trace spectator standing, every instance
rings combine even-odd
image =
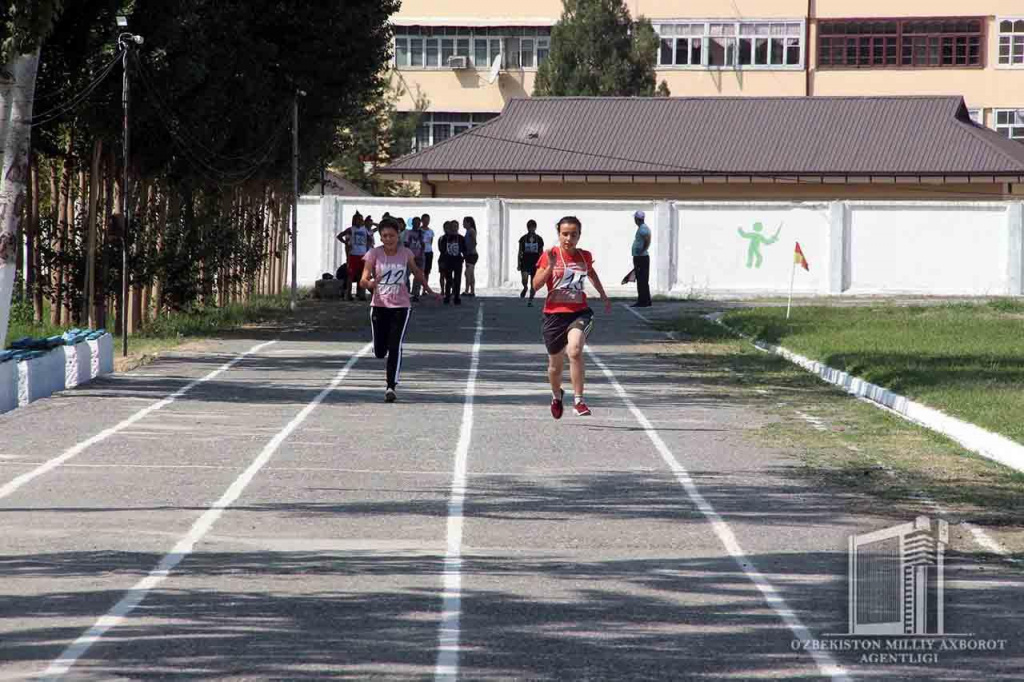
[[[523,287],[519,297],[524,298],[529,286],[529,295],[528,307],[532,307],[536,291],[533,285],[533,278],[536,273],[538,261],[544,250],[544,240],[536,234],[537,226],[536,221],[531,219],[527,223],[527,234],[520,237],[517,262],[517,268],[520,272]]]
[[[632,255],[637,288],[637,300],[631,307],[637,308],[644,307],[650,307],[652,304],[649,281],[650,275],[650,262],[649,249],[651,241],[651,230],[645,223],[645,213],[641,210],[634,212],[634,221],[637,226],[632,247]]]
[[[421,217],[421,226],[424,236],[424,272],[425,276],[428,281],[432,270],[434,251],[433,245],[435,236],[434,232],[430,227],[431,216],[425,213]]]
[[[472,297],[475,297],[475,266],[479,259],[479,255],[477,249],[477,231],[474,218],[470,216],[466,216],[463,220],[463,227],[465,230],[466,253],[465,258],[465,268],[466,290],[464,295]]]
[[[458,234],[458,220],[446,221],[444,228],[445,234],[438,241],[438,261],[441,277],[443,298],[445,305],[449,303],[454,294],[454,305],[461,305],[460,293],[461,289],[463,264],[466,252],[466,242],[464,237]]]

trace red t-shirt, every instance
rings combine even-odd
[[[585,286],[593,265],[593,258],[590,252],[579,249],[570,257],[558,247],[545,251],[538,262],[538,269],[547,268],[553,252],[555,255],[555,264],[547,280],[548,291],[543,313],[569,313],[582,311],[588,308]]]

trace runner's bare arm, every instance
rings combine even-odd
[[[410,251],[408,259],[407,266],[409,270],[413,274],[415,281],[420,283],[423,287],[423,291],[427,294],[433,296],[440,296],[437,292],[433,291],[429,285],[426,277],[421,268],[418,267],[415,262],[415,258]]]
[[[340,241],[347,246],[349,244],[351,235],[351,228],[347,228],[347,229],[341,232],[337,237],[338,241]]]
[[[538,267],[533,279],[533,288],[536,290],[540,290],[548,280],[551,271],[555,262],[555,258],[551,253],[547,253],[547,264],[544,268]]]
[[[363,272],[358,286],[373,291],[376,287],[376,281],[372,279],[373,271],[373,263],[367,260],[364,264]]]
[[[612,308],[611,302],[604,289],[596,270],[591,266],[589,269],[588,275],[595,289],[596,289],[605,305],[605,312],[610,313]]]

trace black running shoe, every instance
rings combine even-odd
[[[392,388],[387,388],[385,392],[385,403],[394,403],[397,399],[396,391]]]

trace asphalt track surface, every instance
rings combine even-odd
[[[367,353],[368,334],[309,328],[223,339],[198,352],[172,354],[138,371],[114,376],[0,417],[0,679],[35,677],[87,680],[165,677],[212,679],[542,679],[546,680],[723,679],[1021,679],[1024,675],[1024,600],[1020,570],[980,558],[974,548],[946,553],[946,632],[973,634],[950,641],[1004,640],[1001,651],[941,651],[936,661],[870,662],[851,651],[812,652],[795,642],[847,631],[847,537],[904,522],[839,490],[814,488],[793,473],[794,454],[764,448],[749,434],[765,420],[764,406],[688,376],[671,343],[620,307],[598,318],[588,357],[588,397],[593,417],[551,419],[538,308],[525,308],[519,299],[467,299],[463,307],[422,306],[415,310],[407,337],[398,404],[383,404],[384,364]]]

